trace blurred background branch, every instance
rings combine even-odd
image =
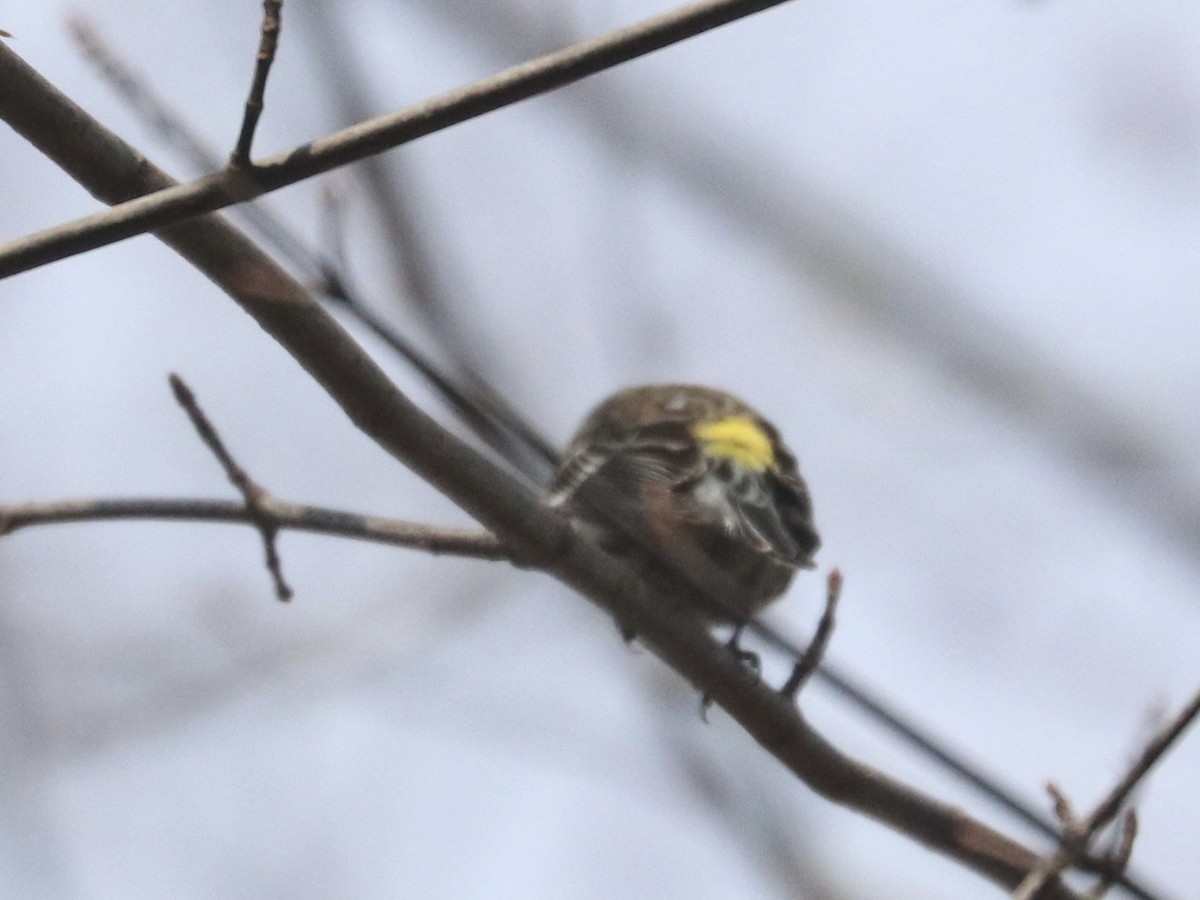
[[[1171,102],[1186,96],[1186,78],[1170,80],[1173,55],[1190,45],[1186,26],[1163,29],[1164,9],[1140,9],[1136,23],[1104,24],[1081,11],[1044,7],[1036,17],[996,9],[937,17],[936,25],[920,8],[902,13],[849,6],[836,12],[794,4],[784,16],[731,32],[400,153],[409,214],[424,220],[424,260],[449,280],[456,324],[441,332],[414,307],[399,312],[399,334],[418,345],[433,368],[462,357],[555,436],[585,405],[620,380],[677,377],[677,372],[763,397],[816,469],[818,517],[829,540],[826,558],[852,571],[858,595],[846,612],[834,651],[958,744],[1000,764],[1005,780],[1038,784],[1050,772],[1067,774],[1074,795],[1109,781],[1104,747],[1121,747],[1127,726],[1162,692],[1192,679],[1193,585],[1172,557],[1194,561],[1186,518],[1194,496],[1186,415],[1172,417],[1172,399],[1188,395],[1189,370],[1165,331],[1151,355],[1146,341],[1165,322],[1189,320],[1169,305],[1181,276],[1169,222],[1185,234],[1188,189],[1170,187],[1171,159],[1156,156],[1152,177],[1114,154],[1129,120],[1105,119],[1107,132],[1087,131],[1100,106],[1118,108],[1126,95],[1137,120],[1173,135]],[[73,601],[72,574],[91,546],[103,547],[107,571],[142,571],[123,561],[120,534],[49,538],[49,531],[0,546],[0,567],[23,588],[13,596],[5,628],[29,652],[13,654],[8,680],[47,726],[26,732],[40,751],[5,758],[27,783],[51,786],[74,802],[69,822],[86,837],[87,801],[103,783],[121,785],[120,810],[105,808],[105,833],[138,821],[137,788],[118,762],[157,747],[168,789],[151,790],[155,805],[165,796],[185,797],[194,770],[174,738],[210,749],[225,762],[212,784],[229,785],[238,761],[255,775],[249,792],[269,794],[280,759],[295,760],[315,801],[324,781],[339,778],[321,746],[375,782],[397,778],[379,797],[377,814],[396,803],[420,809],[393,765],[370,761],[375,748],[392,760],[426,758],[407,742],[462,728],[461,746],[491,749],[489,784],[474,793],[470,821],[513,821],[542,836],[542,858],[554,859],[561,832],[536,832],[547,821],[585,823],[606,758],[645,761],[647,726],[677,713],[668,700],[630,728],[620,680],[648,661],[618,656],[611,668],[588,669],[595,646],[578,638],[578,623],[552,630],[561,602],[540,607],[526,580],[505,594],[505,574],[464,564],[436,570],[436,583],[408,564],[406,554],[369,580],[367,565],[338,565],[336,543],[295,555],[304,584],[336,601],[290,611],[287,621],[257,619],[252,567],[248,587],[203,588],[212,572],[234,580],[226,552],[204,568],[205,529],[186,548],[201,562],[174,567],[183,586],[104,593],[104,574],[81,577],[94,602]],[[44,404],[30,417],[16,394],[4,398],[7,491],[127,494],[154,477],[154,462],[127,484],[104,482],[105,452],[122,454],[120,437],[87,441],[84,415],[74,416],[61,460],[45,436],[74,370],[108,383],[93,360],[150,384],[190,348],[215,346],[184,301],[186,276],[155,292],[155,257],[142,255],[109,276],[71,285],[71,266],[9,282],[3,359],[27,374],[27,351],[51,328],[72,364],[20,394]],[[852,897],[920,886],[921,897],[963,897],[974,887],[937,885],[948,866],[901,877],[906,863],[881,860],[883,889],[867,871],[839,868],[847,848],[865,846],[852,823],[795,803],[731,734],[728,751],[678,784],[665,777],[637,782],[637,763],[626,762],[611,787],[638,785],[623,797],[620,837],[604,829],[588,845],[622,841],[623,859],[653,857],[688,897],[730,895],[748,856],[780,873],[768,883],[790,897],[822,888],[786,876],[790,849]],[[503,57],[502,41],[526,41],[540,51],[599,28],[607,11],[528,2],[428,5],[425,12],[368,0],[341,3],[368,105],[397,106],[396,87],[429,94],[525,55]],[[289,496],[322,495],[287,481],[317,459],[338,502],[368,508],[379,503],[440,522],[446,512],[429,510],[387,471],[375,471],[340,440],[339,429],[287,417],[295,446],[270,448]],[[169,28],[132,56],[206,123],[220,119],[204,98],[189,95],[188,72],[213,100],[239,96],[248,50],[205,38],[206,14],[186,26],[187,42],[172,47]],[[327,808],[355,813],[321,840],[349,862],[308,873],[292,854],[288,873],[304,895],[360,869],[348,860],[374,845],[371,868],[381,879],[397,845],[427,861],[450,856],[411,836],[395,840],[405,816],[375,816],[346,778]],[[1034,381],[1015,379],[1016,390],[973,383],[971,342],[953,343],[955,326],[983,345],[1004,333],[985,380],[1020,367],[1022,345],[1051,360],[1049,390],[1057,377],[1082,385],[1096,407],[1137,440],[1077,434],[1073,405],[1063,402],[1059,422]],[[362,281],[381,325],[397,322],[385,271],[391,254],[380,254],[355,218],[374,198],[340,194],[343,255],[325,244],[309,285]],[[1190,787],[1179,779],[1193,753],[1188,745],[1163,769],[1137,857],[1170,885],[1189,885],[1188,854],[1170,843],[1191,819]],[[964,301],[946,333],[871,305],[904,298],[906,283],[877,260],[855,261],[855,242],[874,233],[931,279],[933,298]],[[344,114],[324,107],[329,77],[314,86],[285,53],[278,114],[262,122],[262,146],[292,146]],[[251,349],[237,362],[238,323],[213,329],[225,351],[213,390],[227,376],[239,398],[271,397],[267,403],[238,402],[248,417],[287,403],[287,381],[270,382],[271,361]],[[269,767],[244,761],[254,722],[231,729],[234,752],[210,729],[256,701],[264,747],[290,727],[313,728],[316,756],[293,738]],[[687,853],[688,865],[672,868],[666,834],[682,842],[696,818],[678,815],[653,792],[659,784],[671,803],[694,803],[740,853]],[[67,843],[55,803],[45,804],[43,859],[31,869],[66,868],[96,893],[94,869],[78,839]],[[912,765],[893,745],[861,733],[817,692],[805,698],[810,713],[868,756]],[[1,174],[9,217],[37,210],[21,232],[79,214],[51,212],[55,178],[28,177],[40,186],[35,207],[24,185]],[[812,217],[846,239],[825,261],[776,227]],[[136,392],[74,389],[71,408],[91,409],[96,420],[120,422]],[[750,836],[735,830],[752,817],[728,800],[774,797],[784,826]],[[356,743],[345,727],[347,709],[368,709],[374,724],[394,713],[400,727]],[[1104,345],[1102,324],[1122,289],[1140,298],[1119,328],[1119,350]],[[551,778],[557,797],[575,772],[570,815],[546,816],[535,787]],[[774,204],[735,216],[721,210],[749,185]],[[583,97],[609,92],[628,101],[607,123],[600,107],[575,110]],[[514,882],[477,852],[458,875],[485,871],[490,889]],[[691,186],[688,143],[719,145]],[[273,826],[274,845],[247,867],[257,876],[262,861],[298,845]],[[729,306],[718,341],[690,323]],[[20,329],[21,296],[37,293],[36,331]],[[282,219],[310,223],[301,193],[288,196]],[[556,676],[540,691],[541,680],[520,681],[519,659]],[[179,538],[135,542],[148,562]],[[538,776],[500,770],[505,747]],[[661,323],[643,345],[620,347],[641,325]],[[255,421],[238,435],[280,435],[281,425]],[[120,350],[144,330],[156,339],[133,357]],[[25,25],[22,51],[54,30]],[[624,147],[605,150],[605,129],[625,130]],[[681,731],[694,730],[694,701],[684,697]],[[1139,482],[1145,462],[1163,464],[1149,479],[1164,499]],[[72,323],[87,322],[91,345],[73,341]],[[546,748],[560,727],[584,736]],[[464,850],[473,832],[468,821],[453,829]],[[695,65],[703,77],[688,88],[677,81]],[[95,770],[64,789],[62,772]],[[225,57],[233,88],[215,88]],[[124,247],[88,259],[89,274]],[[388,682],[374,700],[363,700],[363,686]],[[505,127],[526,130],[520,142],[505,145]],[[691,295],[686,308],[670,309],[671,294]],[[86,466],[89,478],[71,486],[73,466]],[[420,779],[437,792],[436,763]],[[621,735],[643,738],[622,756]],[[858,379],[848,391],[839,357]],[[207,851],[202,836],[181,860]],[[437,817],[425,819],[429,836],[441,835]],[[203,61],[189,63],[189,50],[207,47]],[[226,813],[230,832],[249,817]],[[777,282],[788,301],[769,306]],[[1074,221],[1071,196],[1087,196]],[[950,61],[944,48],[974,48]],[[797,585],[797,603],[809,602],[807,585]],[[842,165],[820,156],[829,143]],[[129,859],[114,845],[104,858]]]

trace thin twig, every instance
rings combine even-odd
[[[229,280],[229,270],[215,271],[210,268],[215,255],[207,250],[200,250],[199,239],[217,240],[229,246],[217,256],[228,257],[234,245],[239,245],[239,252],[253,254],[252,248],[246,247],[244,241],[236,240],[231,241],[233,235],[220,229],[198,223],[194,227],[173,229],[173,234],[163,236],[169,244],[177,248],[213,277],[215,281],[225,287],[247,305],[260,321],[271,318],[256,301],[245,294],[245,288],[251,285],[244,282],[240,288]],[[135,156],[130,156],[131,166],[126,168],[124,162],[118,164],[127,174],[124,179],[105,174],[104,178],[115,179],[108,184],[116,184],[118,192],[126,192],[131,180],[143,179],[149,187],[143,190],[150,190],[164,181],[164,177],[148,167]],[[97,169],[90,167],[78,168],[79,158],[77,146],[46,151],[87,183],[92,190],[105,191],[110,189],[99,185],[104,184],[103,178],[97,182]],[[45,146],[55,146],[55,138],[72,131],[59,131],[56,127],[34,128],[35,143]],[[310,366],[326,386],[349,405],[347,410],[355,408],[352,398],[340,394],[325,379],[329,377],[328,368],[318,365],[318,360],[310,360]],[[108,153],[112,136],[105,135],[94,144],[89,142],[89,146],[101,146]],[[259,280],[250,282],[259,289],[267,287],[258,278],[266,273],[252,268]],[[293,330],[292,341],[283,340],[289,347],[294,345],[296,338]],[[269,298],[270,291],[265,296],[257,289],[255,293],[264,300]],[[276,332],[270,323],[264,321],[264,328]],[[109,157],[104,157],[101,162],[110,167]],[[81,119],[71,119],[71,125],[78,125]],[[18,75],[28,77],[28,72],[16,71]],[[287,296],[292,288],[285,288],[281,292]],[[44,114],[44,108],[38,107],[36,112]],[[0,64],[10,61],[0,57]],[[94,127],[88,122],[83,122],[86,127]],[[72,110],[72,115],[77,114],[79,110]],[[240,274],[246,275],[243,267]],[[43,89],[49,89],[45,84]]]
[[[403,301],[421,317],[429,334],[435,339],[443,364],[441,368],[455,384],[457,393],[469,402],[469,410],[455,403],[456,411],[481,438],[520,471],[542,484],[557,460],[557,452],[495,388],[480,366],[483,348],[462,328],[454,309],[464,307],[464,297],[449,298],[444,289],[446,260],[435,260],[429,241],[429,229],[425,227],[414,197],[414,181],[403,156],[370,157],[353,170],[366,187],[369,206],[375,213],[380,231],[390,251],[386,256]],[[351,15],[334,1],[304,7],[315,42],[315,58],[324,74],[321,80],[333,94],[344,121],[358,121],[370,117],[372,110],[362,72],[353,62],[354,49],[344,25]]]
[[[117,94],[169,148],[182,155],[197,176],[221,169],[224,164],[220,154],[210,142],[200,136],[187,120],[158,94],[148,79],[134,69],[103,37],[93,22],[77,11],[67,18],[68,29],[87,58]],[[245,218],[290,262],[308,272],[313,279],[319,278],[321,267],[310,262],[320,254],[307,246],[303,240],[277,216],[270,212],[263,201],[239,206],[238,213]]]
[[[1200,714],[1200,689],[1172,721],[1158,731],[1148,743],[1124,777],[1101,802],[1084,823],[1089,832],[1093,834],[1106,825],[1114,818],[1132,792]]]
[[[1110,855],[1110,867],[1084,896],[1089,900],[1099,900],[1106,895],[1125,871],[1131,858],[1138,831],[1138,818],[1135,810],[1130,809],[1125,812],[1121,825],[1119,841],[1115,849]]]
[[[506,403],[492,402],[496,395],[491,391],[484,399],[470,387],[458,383],[442,371],[438,365],[384,317],[374,311],[342,275],[330,274],[330,280],[320,286],[328,299],[342,306],[403,359],[434,389],[442,400],[474,435],[536,484],[542,484],[557,458],[552,443]]]
[[[493,532],[526,564],[536,564],[633,629],[660,658],[723,707],[768,752],[818,794],[886,824],[1011,890],[1039,862],[1032,850],[954,807],[943,804],[838,751],[799,714],[795,706],[749,673],[716,642],[703,623],[673,598],[656,593],[628,566],[604,553],[541,503],[537,494],[440,426],[396,388],[383,371],[307,292],[221,217],[207,216],[165,230],[157,235],[226,292],[317,381],[359,429]],[[17,129],[91,190],[127,194],[169,182],[165,174],[68,100],[0,44],[0,115],[17,119]],[[1056,900],[1077,896],[1061,882],[1051,882],[1044,894]]]
[[[295,230],[258,201],[238,208],[273,248],[305,272],[315,289],[346,310],[411,365],[476,436],[533,481],[541,484],[559,456],[552,443],[497,393],[467,369],[458,383],[442,372],[437,364],[376,311],[381,304],[367,301],[345,271],[337,241],[324,241],[332,249],[321,251],[309,246]],[[220,166],[220,159],[187,120],[156,94],[151,85],[106,43],[95,26],[78,15],[70,20],[70,27],[82,50],[114,89],[170,147],[182,153],[197,173],[207,173]],[[426,286],[430,280],[422,278],[409,287]]]
[[[259,499],[260,508],[269,515],[278,529],[321,534],[419,550],[435,554],[496,561],[509,560],[509,554],[495,536],[480,529],[456,529],[436,527],[333,509],[286,502],[269,495]],[[125,520],[211,522],[259,525],[245,502],[183,498],[103,498],[93,499],[35,502],[0,506],[0,538],[25,528],[56,524]]]
[[[169,382],[176,399],[188,416],[203,441],[220,463],[233,486],[242,494],[249,517],[260,533],[264,545],[266,565],[275,583],[277,597],[282,601],[289,601],[294,594],[284,577],[277,547],[278,524],[267,508],[266,500],[271,496],[260,486],[254,482],[228,451],[215,428],[200,407],[193,393],[179,375],[172,373],[169,377]]]
[[[839,569],[833,568],[827,578],[827,590],[825,607],[814,636],[809,646],[796,662],[788,679],[780,689],[780,693],[793,702],[800,691],[821,664],[823,660],[834,630],[837,604],[840,597],[843,579]]]
[[[935,736],[927,729],[917,724],[915,717],[900,713],[841,667],[826,658],[813,676],[867,714],[920,753],[928,757],[980,792],[1021,821],[1052,840],[1058,840],[1062,833],[1058,822],[1035,809],[997,775],[986,771],[943,738]],[[747,627],[760,638],[793,658],[799,658],[804,652],[802,641],[786,636],[779,624],[751,620]],[[1147,885],[1144,877],[1121,872],[1115,881],[1138,900],[1159,900],[1161,893]],[[1091,855],[1079,859],[1079,867],[1089,872],[1102,873],[1109,871],[1110,862]]]
[[[443,267],[435,262],[429,250],[427,229],[414,207],[414,189],[404,155],[369,157],[350,172],[364,190],[367,207],[374,213],[380,239],[388,249],[384,262],[391,270],[392,280],[407,311],[415,312],[435,335],[442,337],[447,310],[444,298],[440,296],[439,284],[445,280]],[[377,111],[370,98],[354,42],[348,33],[347,24],[354,21],[354,12],[334,0],[299,7],[297,21],[311,34],[309,54],[323,88],[334,101],[337,120],[332,124],[342,127],[367,119]]]
[[[378,304],[367,302],[349,282],[336,250],[323,252],[309,247],[290,226],[256,201],[240,209],[278,252],[310,275],[315,287],[360,321],[413,367],[477,436],[512,463],[516,461],[505,454],[506,446],[497,439],[497,428],[481,418],[469,398],[433,362],[374,310]],[[898,713],[878,695],[826,660],[817,670],[814,676],[866,715],[1033,828],[1055,840],[1059,834],[1056,823],[991,774],[915,723],[912,717]],[[220,164],[217,156],[186,119],[154,93],[152,85],[124,61],[91,24],[77,17],[71,25],[82,48],[115,90],[171,148],[181,153],[197,173],[210,171]],[[786,637],[778,623],[755,622],[748,624],[763,639],[795,660],[806,652],[798,641]],[[558,455],[553,446],[514,410],[511,414],[522,421],[525,442],[544,463],[552,464]],[[1155,900],[1150,890],[1131,883],[1127,885],[1140,900]],[[337,242],[326,239],[324,245],[336,247]],[[531,479],[537,473],[521,468]],[[321,220],[329,223],[331,214]]]
[[[827,661],[815,675],[869,716],[1022,820],[1049,837],[1058,837],[1056,826],[1010,788],[1004,787],[998,778],[965,759],[962,753],[948,748],[947,743],[915,725],[912,719],[894,712],[879,696]],[[350,287],[339,282],[340,274],[315,250],[310,250],[259,203],[245,205],[242,209],[279,251],[300,268],[315,272],[312,277],[334,299],[346,299],[348,311],[355,315],[413,365],[485,442],[503,454],[472,421],[470,397],[455,393],[457,387],[443,377],[436,366],[382,319]],[[215,154],[196,137],[193,129],[154,95],[152,89],[100,41],[99,36],[89,27],[90,42],[83,45],[120,93],[157,128],[160,116],[169,125],[158,130],[170,145],[183,152],[199,170],[208,170],[220,164]],[[804,653],[800,643],[784,636],[777,625],[750,622],[750,627],[769,643],[796,659]],[[550,461],[556,454],[550,444],[541,438],[541,458]],[[1139,886],[1132,886],[1133,893],[1143,900],[1155,900],[1155,894]],[[49,129],[47,139],[59,133]],[[139,108],[149,102],[148,110]]]
[[[754,13],[782,4],[788,0],[703,0],[524,63],[497,74],[270,157],[251,168],[232,169],[120,203],[113,208],[0,245],[0,279],[5,277],[233,205],[365,158],[498,109],[563,86]],[[25,99],[10,89],[0,93],[0,115],[10,122],[14,107],[19,110]],[[0,58],[0,82],[11,83],[13,60]]]
[[[1200,714],[1200,690],[1173,720],[1157,732],[1130,766],[1123,777],[1097,805],[1091,814],[1082,820],[1077,817],[1068,798],[1056,785],[1048,784],[1047,789],[1053,799],[1055,812],[1063,826],[1059,849],[1033,870],[1013,895],[1013,900],[1026,900],[1033,897],[1048,881],[1076,864],[1080,857],[1088,853],[1097,837],[1116,817],[1135,789]],[[1129,859],[1136,834],[1137,819],[1130,809],[1125,815],[1119,846],[1109,859],[1100,882],[1094,890],[1100,894],[1120,878]]]
[[[533,480],[539,470],[518,465],[497,424],[485,417],[471,397],[440,371],[436,364],[374,310],[376,304],[367,302],[349,282],[336,250],[323,252],[307,247],[301,237],[258,201],[240,208],[273,247],[295,265],[308,272],[316,288],[343,307],[410,364],[474,434]],[[896,711],[889,703],[825,659],[814,674],[850,704],[1019,819],[1053,840],[1059,835],[1056,824],[993,773],[989,773],[906,716]],[[120,58],[91,25],[79,19],[72,20],[82,47],[118,93],[170,147],[182,153],[197,172],[211,171],[220,161],[189,123],[154,93],[151,85]],[[517,411],[509,409],[508,418],[521,423],[521,429],[511,429],[544,465],[553,464],[558,452]],[[799,642],[786,637],[778,623],[751,622],[750,628],[794,660],[805,653]],[[1154,894],[1125,875],[1121,881],[1139,900],[1157,900]],[[462,555],[499,558],[503,550],[469,549]],[[336,247],[338,241],[325,240],[325,245]]]
[[[1042,896],[1042,891],[1068,869],[1076,866],[1080,858],[1088,853],[1096,837],[1096,833],[1089,833],[1075,815],[1068,799],[1054,784],[1048,784],[1047,790],[1053,798],[1054,808],[1063,828],[1058,849],[1039,863],[1013,892],[1010,900],[1035,900]],[[1100,900],[1120,877],[1130,858],[1137,832],[1137,817],[1135,811],[1129,809],[1123,817],[1117,848],[1104,858],[1104,870],[1100,877],[1084,896],[1088,900]]]
[[[973,395],[982,408],[1024,429],[1067,464],[1103,488],[1108,497],[1149,524],[1200,566],[1200,489],[1175,448],[1175,438],[1143,408],[1132,407],[1065,367],[1041,346],[983,312],[989,306],[927,261],[891,229],[854,211],[858,204],[832,193],[798,167],[781,167],[776,156],[735,128],[713,128],[709,116],[664,114],[675,105],[669,93],[648,89],[645,79],[593,79],[555,98],[557,114],[569,119],[621,168],[649,171],[716,216],[714,227],[736,233],[772,255],[806,285],[819,285],[813,296],[843,316],[850,310],[888,346],[903,344],[909,356]],[[547,16],[545,6],[522,0],[418,0],[418,5],[490,58],[527,58],[570,40],[570,31]],[[688,153],[646,152],[646,135],[653,135],[653,147],[688,147]]]
[[[264,0],[260,43],[256,58],[255,70],[245,109],[239,137],[230,158],[230,166],[239,168],[249,165],[251,148],[257,124],[264,109],[264,97],[266,84],[278,47],[278,39],[281,29],[282,0]]]

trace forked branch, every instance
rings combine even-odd
[[[312,298],[242,235],[214,216],[193,219],[167,218],[178,223],[159,235],[225,290],[319,382],[356,425],[397,458],[452,499],[508,545],[518,560],[544,569],[638,632],[659,656],[730,713],[755,740],[819,794],[886,823],[931,848],[948,855],[1011,890],[1017,887],[1039,863],[1033,852],[955,808],[941,804],[840,753],[809,725],[790,702],[749,673],[717,644],[701,622],[650,590],[630,569],[579,537],[526,487],[447,432],[400,393],[383,372]],[[130,196],[170,184],[167,177],[91,120],[0,46],[0,74],[8,89],[0,94],[0,113],[92,190]],[[1058,877],[1049,877],[1036,894],[1042,900],[1075,897]],[[170,217],[182,217],[216,207],[171,206]],[[374,152],[387,144],[364,141],[353,152]],[[324,164],[349,151],[328,149]],[[708,9],[753,5],[711,3]],[[56,128],[66,119],[72,128]]]
[[[703,0],[544,56],[390,114],[378,117],[269,158],[252,167],[234,167],[184,185],[167,183],[137,193],[113,199],[98,193],[106,202],[119,204],[114,208],[0,246],[0,278],[227,207],[376,154],[484,114],[565,85],[743,17],[786,2],[782,0]],[[22,80],[13,69],[19,60],[12,52],[0,56],[0,82],[7,86],[0,96],[3,117],[25,134],[12,113],[37,116],[28,106],[33,97],[18,88]]]

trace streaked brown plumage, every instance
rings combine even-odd
[[[589,415],[568,447],[549,490],[548,503],[569,509],[577,522],[611,552],[635,560],[647,575],[665,567],[696,590],[698,609],[714,621],[744,622],[785,591],[797,569],[813,567],[812,557],[821,543],[813,524],[810,498],[793,456],[770,423],[740,399],[718,390],[689,385],[658,385],[625,389],[606,400]]]

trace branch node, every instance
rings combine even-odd
[[[1058,849],[1033,868],[1012,895],[1013,900],[1032,900],[1039,897],[1042,889],[1068,869],[1082,865],[1099,874],[1098,879],[1082,897],[1086,900],[1101,900],[1125,874],[1137,835],[1137,817],[1134,809],[1126,809],[1115,831],[1114,846],[1107,852],[1093,855],[1092,850],[1100,836],[1114,819],[1136,785],[1150,768],[1147,758],[1157,759],[1165,747],[1161,745],[1166,731],[1156,736],[1122,779],[1086,818],[1080,819],[1065,792],[1054,782],[1047,782],[1046,790],[1052,799],[1054,811],[1062,826]],[[1175,722],[1188,717],[1187,708]]]
[[[264,0],[260,43],[256,58],[255,72],[247,99],[240,134],[230,159],[230,167],[241,168],[250,166],[250,152],[257,124],[264,109],[264,96],[267,79],[277,51],[279,34],[281,30],[282,0]]]
[[[292,598],[293,591],[284,578],[276,541],[279,529],[278,519],[268,510],[274,499],[267,491],[255,483],[230,454],[212,423],[200,407],[194,394],[179,375],[172,373],[169,377],[169,383],[177,401],[188,416],[201,439],[221,464],[229,480],[242,495],[249,518],[261,535],[264,546],[266,566],[272,577],[278,599],[286,602]]]

